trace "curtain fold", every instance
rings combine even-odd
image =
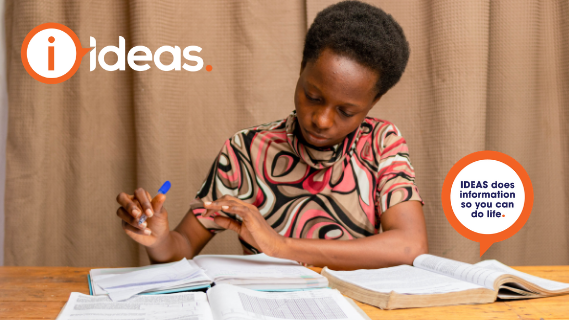
[[[173,183],[166,202],[172,229],[185,214],[223,142],[239,129],[285,117],[294,108],[293,95],[298,76],[305,32],[318,12],[337,0],[261,2],[252,0],[230,1],[110,1],[82,2],[23,0],[6,0],[6,27],[9,106],[5,214],[6,218],[5,259],[6,265],[133,266],[148,263],[145,251],[125,235],[115,214],[118,205],[114,199],[121,190],[131,193],[139,185],[153,194],[166,179]],[[526,226],[512,238],[493,245],[482,258],[495,258],[510,265],[569,264],[568,182],[569,146],[569,20],[569,1],[416,1],[376,0],[368,1],[393,15],[403,28],[412,49],[409,64],[400,82],[380,100],[369,115],[394,122],[401,130],[408,143],[420,193],[424,199],[431,253],[473,263],[479,260],[478,244],[462,237],[448,224],[441,207],[441,191],[444,178],[454,163],[467,154],[484,149],[505,152],[521,163],[529,174],[535,190],[535,205]],[[105,71],[97,64],[95,71],[89,71],[89,53],[85,56],[79,71],[63,84],[49,85],[37,82],[25,72],[19,55],[23,39],[32,28],[47,21],[65,24],[77,34],[85,48],[91,36],[97,39],[96,55],[104,46],[119,46],[119,35],[126,39],[126,51],[135,46],[146,46],[154,53],[160,46],[201,46],[201,53],[193,53],[213,68],[211,72],[161,71],[151,62],[148,71]],[[233,233],[225,232],[216,236],[204,252],[239,253],[239,245]],[[172,62],[172,55],[164,53],[160,60],[166,65]],[[110,52],[104,61],[113,65],[118,58]]]
[[[569,221],[569,209],[567,199],[568,179],[562,174],[568,164],[567,141],[567,123],[559,121],[563,112],[569,108],[568,101],[562,99],[562,93],[569,89],[569,79],[563,68],[563,59],[567,60],[567,49],[564,53],[558,50],[567,45],[567,17],[559,14],[567,9],[568,1],[517,1],[491,1],[490,36],[491,40],[488,82],[487,123],[486,149],[501,151],[517,159],[527,171],[534,187],[534,205],[532,213],[526,225],[513,237],[489,249],[488,256],[519,264],[524,263],[542,264],[569,263],[568,241]]]

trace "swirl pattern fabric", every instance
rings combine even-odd
[[[344,240],[365,237],[378,233],[381,215],[386,209],[404,201],[422,201],[414,182],[415,176],[409,157],[407,145],[396,126],[388,121],[367,117],[357,129],[346,137],[342,143],[330,148],[315,148],[303,142],[302,136],[298,131],[295,112],[285,119],[243,130],[226,141],[192,205],[205,201],[214,201],[224,195],[231,195],[256,206],[272,228],[285,237]],[[200,216],[204,209],[193,209],[194,214],[209,231],[216,232],[224,230],[211,219]],[[240,218],[224,212],[216,212],[217,215],[229,216],[236,219]],[[253,249],[243,242],[245,253]]]

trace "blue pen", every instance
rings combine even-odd
[[[171,185],[170,181],[166,181],[160,188],[158,191],[158,194],[166,194],[169,190],[171,186]],[[145,222],[147,218],[147,216],[143,213],[139,220],[138,225],[139,225]]]

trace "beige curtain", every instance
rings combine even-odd
[[[132,192],[138,185],[155,191],[165,179],[173,183],[166,202],[172,228],[181,220],[224,140],[241,128],[285,117],[293,108],[293,94],[299,70],[304,34],[317,12],[336,1],[109,1],[37,1],[7,0],[6,12],[9,113],[7,156],[5,264],[12,265],[126,266],[146,264],[145,251],[127,238],[120,227],[115,198],[120,191]],[[528,172],[535,188],[535,205],[529,221],[517,235],[491,247],[482,258],[494,258],[511,265],[568,264],[569,160],[569,1],[369,1],[395,16],[405,31],[412,49],[409,65],[400,83],[382,98],[370,114],[396,123],[408,141],[427,220],[431,253],[470,262],[479,261],[478,244],[464,238],[451,228],[443,213],[440,199],[443,180],[450,167],[464,155],[481,150],[499,150],[517,159]],[[118,36],[124,36],[127,49],[140,44],[154,51],[160,46],[201,46],[204,63],[214,66],[212,72],[161,71],[154,67],[146,72],[90,70],[87,55],[77,73],[63,84],[47,85],[35,81],[25,72],[19,55],[23,39],[33,27],[46,22],[60,22],[75,31],[84,46],[88,46],[90,36],[97,38],[97,50],[109,45],[118,46]],[[216,236],[205,252],[240,253],[234,234],[226,232]],[[108,54],[108,64],[115,58]]]

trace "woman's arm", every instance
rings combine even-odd
[[[269,226],[256,208],[235,198],[227,196],[212,203],[204,203],[207,209],[206,216],[218,210],[241,215],[243,223],[224,217],[215,217],[215,222],[221,226],[238,232],[243,239],[270,256],[294,260],[316,266],[327,266],[337,270],[346,269],[377,268],[405,264],[412,264],[415,257],[428,251],[426,228],[421,204],[417,201],[402,202],[391,207],[382,214],[381,220],[383,228],[383,233],[364,238],[340,241],[313,239],[302,239],[286,238],[278,234]]]
[[[300,261],[317,266],[327,266],[335,270],[348,269],[378,268],[404,264],[411,264],[417,256],[428,252],[426,229],[421,203],[417,201],[410,201],[400,203],[386,210],[381,217],[383,232],[369,237],[343,241],[333,241],[318,239],[305,239],[285,238],[284,244],[276,255],[280,257]]]

